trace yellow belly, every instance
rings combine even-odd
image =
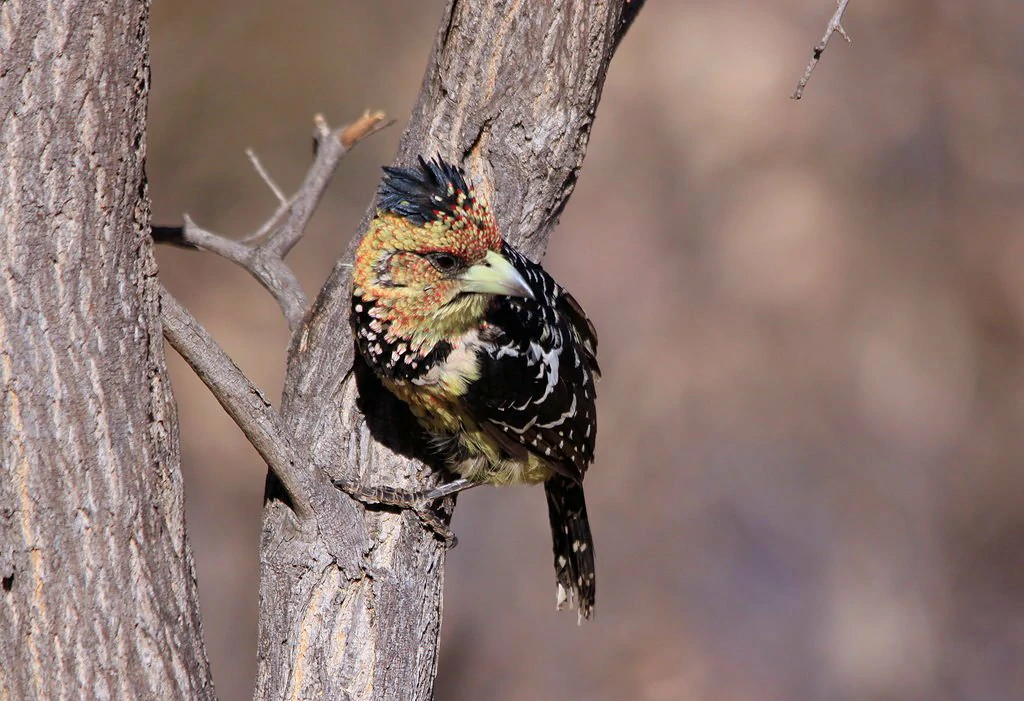
[[[540,483],[551,477],[554,471],[546,461],[532,453],[523,460],[509,458],[498,442],[482,429],[465,410],[460,401],[454,400],[443,390],[435,386],[414,385],[406,382],[385,381],[389,390],[408,405],[420,424],[431,434],[443,440],[448,439],[458,441],[468,459],[452,463],[448,466],[461,477],[476,482],[499,485]]]

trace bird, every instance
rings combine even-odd
[[[353,263],[350,321],[357,351],[382,385],[409,408],[455,479],[426,494],[433,499],[482,484],[544,484],[551,529],[556,579],[556,609],[576,609],[579,623],[591,617],[596,599],[594,547],[584,495],[583,478],[594,458],[596,431],[597,332],[578,301],[543,269],[504,240],[489,205],[467,178],[463,169],[436,156],[428,160],[421,155],[411,167],[386,167],[377,195],[376,212],[358,246]]]

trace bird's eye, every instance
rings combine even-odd
[[[443,273],[450,273],[461,267],[461,260],[456,256],[445,253],[438,253],[430,256],[430,260],[437,270]]]

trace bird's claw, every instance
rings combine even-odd
[[[382,485],[366,486],[344,480],[334,480],[333,484],[352,498],[366,505],[387,506],[409,510],[415,513],[423,525],[443,541],[448,549],[456,547],[458,539],[439,515],[430,507],[437,499],[431,497],[431,493],[415,492]]]
[[[446,549],[452,549],[458,544],[458,540],[454,533],[444,522],[437,512],[425,505],[419,507],[415,506],[410,509],[417,515],[423,525],[432,532],[445,543]]]

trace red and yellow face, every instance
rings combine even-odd
[[[533,297],[529,284],[502,253],[503,242],[489,208],[466,183],[458,169],[438,161],[421,161],[421,169],[388,169],[379,197],[380,209],[357,250],[353,271],[353,302],[365,310],[390,340],[400,339],[426,354],[438,341],[462,335],[479,322],[493,294]]]

